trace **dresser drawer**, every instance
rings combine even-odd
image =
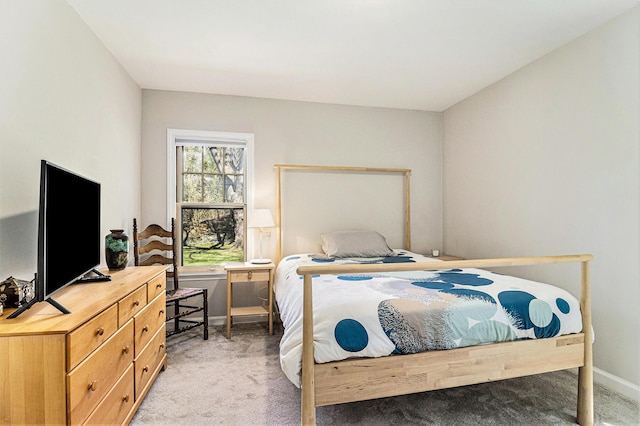
[[[240,282],[256,282],[269,281],[270,277],[270,273],[269,269],[264,271],[236,271],[230,272],[231,282],[235,283]]]
[[[133,363],[133,331],[134,325],[132,319],[122,327],[110,338],[72,371],[68,374],[67,379],[69,419],[71,424],[79,424],[88,416],[109,391],[121,375]]]
[[[147,300],[150,301],[154,299],[157,295],[161,293],[166,292],[166,276],[163,272],[163,274],[159,275],[151,280],[147,284]]]
[[[118,328],[118,312],[117,307],[115,304],[67,335],[67,347],[68,351],[67,366],[67,371],[71,371],[79,363],[89,354],[115,333]]]
[[[166,297],[164,293],[159,295],[144,309],[134,317],[135,327],[135,357],[138,357],[140,353],[151,339],[159,328],[165,323],[166,317]]]
[[[122,425],[132,409],[134,405],[134,367],[132,363],[115,385],[89,417],[84,425]]]
[[[166,330],[164,322],[161,327],[152,338],[149,343],[142,351],[138,357],[134,360],[135,372],[135,390],[136,400],[144,393],[145,389],[150,382],[150,380],[156,370],[163,361],[166,353],[165,343],[166,339]]]
[[[118,312],[119,324],[123,324],[126,322],[145,307],[147,303],[147,286],[144,285],[118,302]]]

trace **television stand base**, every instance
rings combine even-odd
[[[45,301],[49,303],[53,306],[55,307],[64,314],[69,314],[72,312],[70,311],[62,305],[53,299],[51,298],[47,298]]]
[[[23,305],[22,305],[15,311],[8,316],[7,319],[17,318],[21,313],[31,308],[31,306],[38,302],[35,298],[30,301]],[[48,298],[44,300],[49,303],[60,311],[64,314],[70,314],[71,312],[66,308],[52,298]]]
[[[87,283],[92,282],[111,281],[111,276],[109,275],[104,274],[99,271],[95,269],[93,269],[86,274],[88,274],[92,273],[96,275],[86,275],[77,279],[74,283]]]

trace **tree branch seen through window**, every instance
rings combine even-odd
[[[209,144],[178,146],[176,160],[181,163],[181,173],[177,180],[178,191],[177,204],[181,227],[181,257],[183,266],[195,266],[218,265],[228,261],[244,261],[246,196],[245,191],[246,170],[245,163],[245,149],[241,147],[218,146]]]

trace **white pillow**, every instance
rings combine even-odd
[[[321,234],[322,244],[322,248],[325,254],[331,258],[356,257],[377,257],[392,256],[396,254],[387,245],[385,237],[374,231],[340,231],[329,233]]]

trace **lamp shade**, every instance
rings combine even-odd
[[[275,227],[275,225],[271,210],[267,209],[256,209],[251,211],[251,213],[248,219],[247,226],[250,228],[264,228]]]

